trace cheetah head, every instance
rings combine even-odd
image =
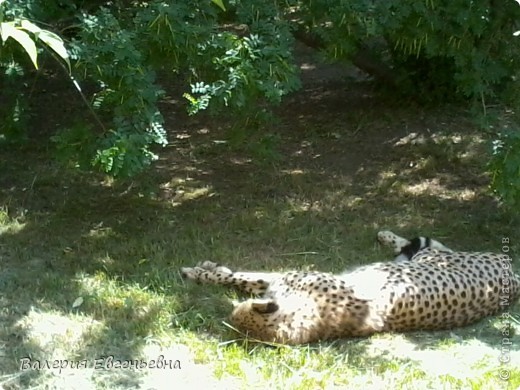
[[[230,322],[240,331],[253,338],[263,341],[276,341],[276,329],[271,325],[271,321],[276,318],[280,308],[274,299],[250,299],[242,302],[233,302],[234,308],[230,317]]]
[[[248,300],[234,304],[234,308],[230,317],[230,321],[233,326],[253,339],[265,342],[285,344],[300,344],[308,342],[315,332],[315,324],[307,314],[313,310],[300,299],[298,300],[303,304],[304,310],[299,309],[293,310],[293,298],[286,299],[282,299],[282,302],[269,298],[248,299]]]

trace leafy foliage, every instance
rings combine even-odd
[[[0,116],[2,120],[0,123],[0,141],[15,143],[25,139],[25,132],[26,122],[28,118],[28,109],[22,94],[20,94],[22,79],[24,72],[23,68],[17,63],[11,62],[3,64],[0,68],[2,72],[3,86],[1,93],[5,102],[0,105]]]
[[[37,52],[35,40],[39,40],[55,51],[70,67],[69,56],[60,37],[50,31],[42,29],[26,19],[17,19],[10,22],[0,22],[0,36],[4,44],[10,38],[11,38],[18,42],[29,56],[35,68],[38,69],[37,56]],[[30,34],[34,35],[34,40],[33,38]]]
[[[297,88],[299,83],[291,55],[291,35],[286,23],[281,22],[276,8],[252,1],[236,2],[234,11],[240,23],[248,26],[246,31],[239,31],[233,27],[222,29],[220,19],[226,8],[222,2],[205,0],[176,2],[172,4],[156,1],[128,6],[117,3],[105,8],[98,5],[87,9],[79,9],[74,1],[65,1],[64,6],[45,10],[40,1],[33,0],[25,4],[16,2],[16,13],[56,24],[53,17],[77,19],[80,29],[74,29],[68,46],[74,61],[73,75],[83,83],[94,84],[97,88],[90,98],[96,121],[95,131],[85,124],[72,126],[61,131],[53,137],[61,158],[71,161],[73,165],[86,169],[96,168],[113,176],[131,176],[141,171],[157,158],[152,145],[166,146],[167,138],[158,104],[162,91],[156,82],[155,70],[172,71],[184,79],[190,91],[185,93],[191,114],[212,106],[214,113],[222,109],[239,112],[243,115],[259,102],[278,104],[282,96]]]
[[[490,164],[490,168],[493,174],[492,179],[492,187],[497,194],[509,205],[515,207],[520,206],[520,131],[517,127],[516,129],[507,129],[498,136],[500,137],[492,142],[492,158]]]
[[[300,86],[297,69],[292,54],[295,36],[301,39],[302,32],[318,43],[327,59],[336,61],[349,60],[376,77],[379,69],[383,69],[395,93],[405,94],[423,102],[445,102],[449,100],[470,100],[485,108],[489,101],[517,104],[520,100],[512,91],[518,88],[520,53],[512,33],[520,16],[520,7],[513,1],[478,0],[469,2],[461,0],[386,1],[382,2],[338,0],[290,0],[271,2],[256,0],[194,0],[133,2],[96,0],[91,2],[27,0],[4,0],[0,2],[3,44],[0,53],[0,79],[10,88],[1,95],[10,103],[2,106],[2,135],[6,140],[21,133],[28,113],[23,94],[19,93],[28,75],[27,59],[37,66],[37,56],[52,53],[67,62],[70,55],[72,74],[88,92],[81,92],[91,114],[57,132],[53,138],[60,156],[74,166],[84,169],[96,169],[114,176],[129,176],[140,172],[157,159],[157,146],[167,145],[167,135],[158,103],[163,94],[156,73],[176,78],[189,113],[193,115],[205,110],[218,115],[226,114],[240,121],[243,129],[269,115],[269,107]],[[492,169],[509,184],[498,186],[507,192],[518,184],[513,178],[505,179],[515,171],[496,161],[513,161],[511,155],[517,153],[514,137],[504,137],[495,151]],[[271,136],[259,134],[255,137],[272,148]],[[53,31],[67,39],[67,50],[59,37]],[[52,49],[42,53],[45,46]]]
[[[191,102],[190,112],[195,113],[207,107],[212,98],[216,106],[242,109],[251,107],[251,103],[263,99],[270,103],[280,103],[282,96],[300,87],[295,67],[292,62],[291,47],[293,40],[287,24],[280,20],[279,11],[274,7],[264,5],[260,2],[251,1],[235,2],[236,23],[248,26],[249,34],[241,36],[235,32],[227,31],[214,34],[199,47],[198,58],[212,58],[210,67],[198,67],[199,81],[191,84],[191,94],[184,95]]]
[[[351,59],[360,49],[367,48],[376,53],[379,59],[393,69],[400,88],[409,94],[421,95],[429,101],[443,101],[447,98],[471,98],[494,97],[503,85],[518,67],[520,56],[519,50],[510,44],[512,39],[512,28],[520,16],[520,7],[512,1],[501,2],[482,0],[468,2],[463,0],[447,1],[432,0],[418,1],[404,1],[392,0],[383,2],[316,0],[312,2],[298,2],[299,15],[306,29],[320,36],[324,43],[324,52],[332,59],[342,58]]]
[[[69,57],[61,38],[52,32],[38,27],[33,23],[26,19],[19,17],[6,21],[4,14],[5,0],[0,0],[0,80],[3,79],[4,89],[2,93],[7,104],[0,105],[0,114],[3,119],[0,125],[0,141],[18,141],[25,138],[25,128],[28,116],[28,111],[26,99],[21,91],[22,79],[25,74],[24,69],[17,60],[23,54],[20,52],[25,52],[36,69],[38,69],[38,56],[37,45],[43,45],[51,49],[70,67]]]
[[[164,146],[167,142],[162,117],[157,108],[157,101],[162,92],[156,84],[154,70],[143,61],[143,56],[136,46],[136,33],[121,27],[119,21],[106,9],[102,9],[95,15],[85,16],[82,20],[83,29],[71,44],[72,50],[76,59],[76,66],[85,75],[96,78],[98,89],[94,95],[93,106],[105,115],[112,115],[111,128],[104,128],[101,136],[91,133],[91,137],[85,140],[87,144],[95,144],[96,151],[90,163],[113,176],[130,176],[140,171],[158,157],[148,147],[154,143]],[[62,134],[54,139],[59,144],[67,140],[67,136]],[[88,151],[93,148],[83,148]]]

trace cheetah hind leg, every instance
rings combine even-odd
[[[281,274],[277,273],[245,272],[234,272],[226,267],[210,261],[205,261],[198,264],[194,267],[185,267],[181,269],[182,276],[193,281],[206,284],[211,284],[228,286],[233,287],[244,293],[261,296],[267,290],[270,284],[274,280],[281,277]]]

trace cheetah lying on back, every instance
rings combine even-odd
[[[520,294],[520,276],[513,274],[510,256],[501,254],[473,252],[454,252],[437,241],[422,237],[411,240],[407,240],[388,231],[378,232],[378,241],[392,247],[397,255],[394,261],[370,264],[338,275],[320,272],[294,271],[282,273],[233,272],[228,268],[206,261],[193,268],[182,268],[183,277],[200,282],[231,286],[258,297],[236,304],[229,320],[237,329],[260,341],[290,344],[299,344],[334,338],[370,335],[377,332],[394,331],[446,329],[465,325],[501,311],[516,301]]]

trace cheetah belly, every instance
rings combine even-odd
[[[488,277],[479,277],[475,275],[469,278],[467,274],[453,269],[448,271],[435,269],[428,270],[426,265],[421,273],[415,275],[403,273],[397,277],[390,278],[382,291],[380,298],[373,302],[376,307],[375,311],[382,314],[385,324],[385,329],[397,331],[425,329],[444,329],[462,326],[476,321],[484,317],[497,313],[500,309],[500,290],[498,286],[499,279],[493,280]]]

